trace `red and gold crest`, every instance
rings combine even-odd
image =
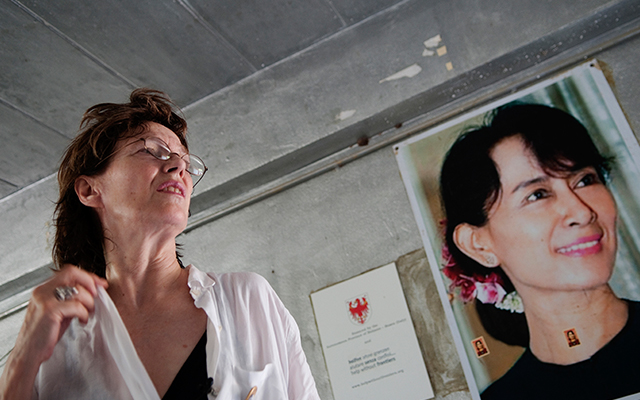
[[[364,324],[367,320],[370,314],[370,307],[366,293],[365,295],[360,295],[352,299],[346,301],[350,319],[357,324]]]

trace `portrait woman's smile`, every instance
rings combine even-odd
[[[506,272],[520,292],[524,287],[558,290],[577,290],[591,288],[606,284],[610,277],[614,265],[616,248],[616,210],[613,197],[592,166],[561,176],[552,176],[545,172],[517,135],[497,143],[491,154],[500,175],[501,191],[498,200],[491,208],[487,225],[480,229]]]

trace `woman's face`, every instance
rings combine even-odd
[[[564,177],[549,176],[542,170],[534,156],[527,150],[519,137],[512,137],[504,140],[495,147],[491,155],[498,169],[501,183],[501,195],[490,211],[488,223],[480,229],[503,269],[521,294],[526,287],[541,290],[580,290],[598,287],[608,282],[614,265],[616,249],[616,207],[610,192],[598,176],[594,168],[589,167]]]
[[[192,187],[192,178],[186,170],[186,164],[182,159],[174,155],[167,161],[159,160],[145,150],[145,144],[140,138],[157,138],[166,143],[171,151],[180,155],[188,153],[177,136],[169,129],[159,124],[151,122],[147,123],[145,131],[136,137],[121,140],[116,146],[114,155],[104,172],[95,177],[97,187],[100,191],[102,206],[97,210],[106,229],[112,229],[116,227],[142,229],[146,227],[161,231],[174,226],[175,236],[186,227]]]

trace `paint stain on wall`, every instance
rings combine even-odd
[[[432,56],[436,55],[441,57],[447,54],[447,47],[442,44],[442,36],[439,34],[428,39],[423,42],[424,48],[422,54],[423,57]],[[397,80],[403,78],[411,78],[419,74],[423,69],[416,63],[379,81],[380,83]],[[453,66],[451,62],[447,62],[445,66],[448,71],[453,71]],[[340,116],[342,113],[335,118],[341,120]]]
[[[403,78],[411,78],[415,76],[421,72],[422,68],[417,64],[414,64],[410,66],[389,76],[383,79],[378,83],[384,83],[382,82],[397,80]]]
[[[437,47],[440,43],[442,39],[440,35],[437,35],[433,37],[423,42],[423,43],[425,47],[422,54],[423,57],[436,55],[436,53],[433,49]]]
[[[339,121],[345,120],[353,116],[356,112],[356,110],[344,110],[346,111],[341,111],[340,113],[336,115],[335,119]]]
[[[423,49],[422,56],[424,57],[438,55],[436,56],[441,57],[447,54],[447,49],[445,45],[442,45],[442,37],[438,34],[423,42],[425,48]],[[451,62],[446,62],[445,66],[448,71],[453,71],[453,66]]]

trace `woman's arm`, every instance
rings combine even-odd
[[[77,318],[85,324],[94,308],[94,299],[97,294],[97,286],[108,287],[105,280],[71,265],[67,265],[46,282],[34,289],[27,310],[26,315],[15,345],[8,359],[0,380],[0,400],[19,400],[31,398],[34,384],[40,365],[52,355],[54,348],[68,327],[73,318]],[[78,292],[69,299],[61,301],[56,298],[55,289],[64,286],[75,287]]]

